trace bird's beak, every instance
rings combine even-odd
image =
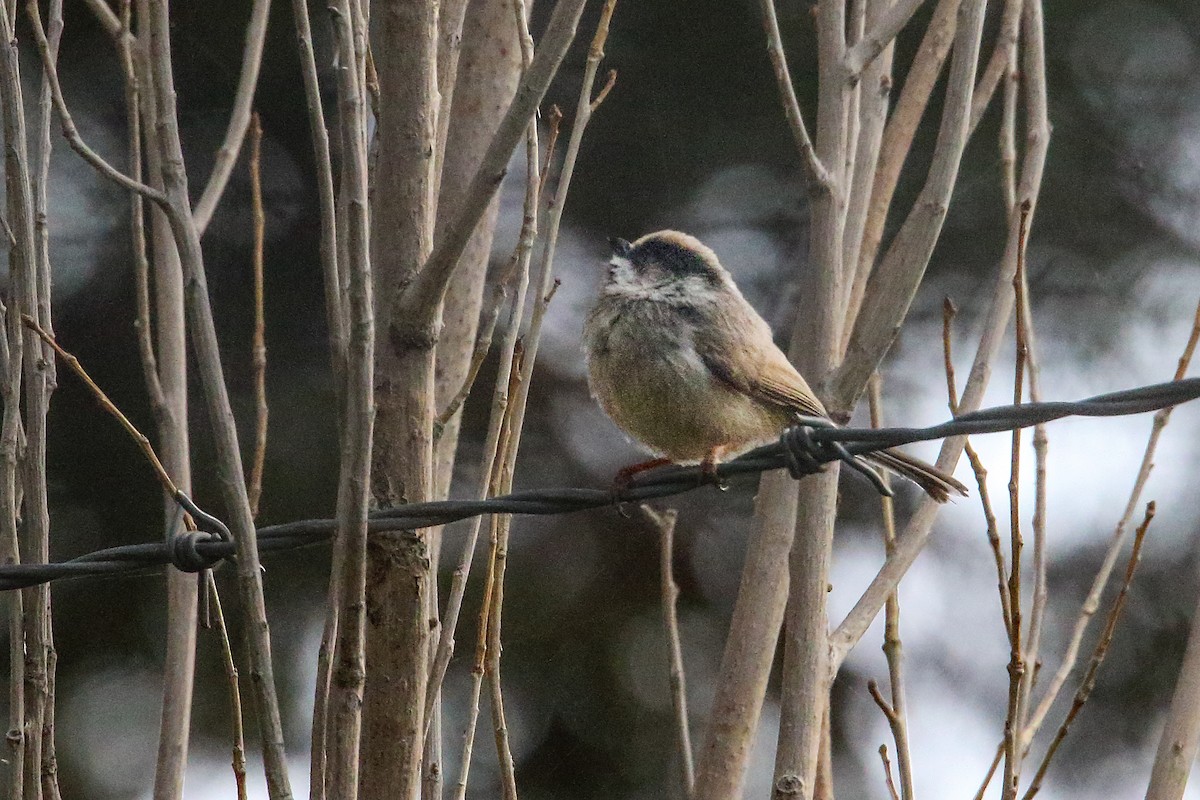
[[[609,237],[608,241],[612,249],[612,254],[623,258],[627,258],[632,249],[631,242],[619,237]]]

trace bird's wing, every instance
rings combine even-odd
[[[826,410],[803,378],[773,341],[768,326],[747,304],[744,310],[750,313],[723,315],[714,324],[696,332],[696,350],[714,376],[736,390],[764,403],[777,406],[807,416],[828,416]]]

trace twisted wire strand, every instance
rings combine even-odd
[[[839,443],[855,456],[915,442],[959,436],[1003,432],[1073,416],[1101,417],[1130,415],[1165,409],[1200,398],[1200,378],[1191,378],[1094,396],[1077,402],[1056,401],[994,407],[965,414],[931,427],[852,428],[808,427],[803,438],[785,434],[780,441],[762,446],[718,467],[717,476],[722,480],[786,467],[797,460],[787,458],[785,450],[808,438],[810,449],[801,461],[817,467],[841,457],[830,444]],[[618,492],[609,489],[563,488],[520,491],[483,500],[450,500],[415,503],[372,513],[368,525],[370,532],[414,530],[489,514],[556,515],[682,494],[709,484],[698,467],[671,466],[636,476],[628,487]],[[197,519],[211,529],[179,533],[169,541],[106,548],[59,563],[0,565],[0,591],[17,589],[65,578],[133,573],[170,565],[185,571],[197,571],[234,556],[235,546],[221,521],[204,512]],[[334,519],[308,519],[258,528],[259,551],[273,553],[321,544],[330,540],[337,526]]]

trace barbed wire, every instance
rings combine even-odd
[[[1035,402],[982,409],[930,427],[837,428],[820,419],[787,431],[777,442],[762,446],[716,468],[717,481],[784,468],[798,478],[816,471],[825,463],[890,447],[960,435],[973,435],[1009,431],[1072,416],[1099,417],[1131,415],[1164,409],[1200,398],[1200,378],[1193,378],[1100,395],[1075,402]],[[558,515],[682,494],[712,483],[699,467],[670,466],[638,475],[623,489],[564,488],[520,491],[483,500],[450,500],[414,503],[372,513],[368,522],[370,532],[414,530],[489,514]],[[209,530],[181,531],[167,541],[111,547],[57,563],[0,565],[0,591],[13,590],[65,578],[130,573],[171,565],[185,572],[196,572],[233,557],[235,549],[219,520],[201,511],[197,520],[208,524]],[[275,553],[321,544],[330,540],[338,525],[335,519],[311,519],[260,527],[257,533],[260,552]]]

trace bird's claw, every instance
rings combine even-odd
[[[701,485],[713,485],[720,491],[727,491],[729,486],[718,472],[718,462],[714,459],[706,459],[701,463],[700,478]]]

